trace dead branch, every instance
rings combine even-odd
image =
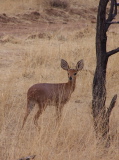
[[[117,53],[118,51],[119,53],[119,46],[118,48],[111,51],[107,52],[107,55],[108,57],[112,55]]]
[[[108,119],[109,118],[111,114],[111,112],[115,105],[117,97],[117,94],[115,95],[114,96],[112,99],[109,107],[106,114],[107,114]]]
[[[106,21],[106,31],[107,31],[109,27],[112,23],[111,21],[114,19],[117,14],[117,0],[111,0],[110,9],[107,20]]]

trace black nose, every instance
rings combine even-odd
[[[72,80],[72,77],[69,77],[69,80]]]

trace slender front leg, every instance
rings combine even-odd
[[[56,124],[59,125],[61,121],[62,113],[63,105],[59,105],[57,106],[56,107]]]

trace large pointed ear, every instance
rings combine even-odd
[[[61,59],[61,66],[64,70],[68,70],[69,69],[69,65],[68,64],[65,60]]]
[[[84,65],[84,64],[83,60],[79,60],[81,61],[78,61],[76,67],[77,71],[82,70]]]

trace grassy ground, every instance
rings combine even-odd
[[[36,36],[34,37],[32,33],[26,36],[11,36],[8,34],[1,35],[0,48],[0,85],[1,83],[0,92],[0,149],[0,159],[9,160],[13,160],[30,155],[36,155],[36,160],[59,160],[63,159],[70,160],[112,160],[110,159],[117,160],[119,157],[119,143],[119,129],[118,125],[119,119],[118,117],[119,113],[119,100],[117,100],[116,106],[112,113],[110,121],[110,133],[112,138],[112,142],[111,146],[107,152],[103,152],[102,148],[96,148],[96,142],[91,112],[92,88],[92,84],[95,67],[95,24],[90,24],[85,18],[86,27],[84,28],[76,29],[72,31],[64,31],[63,29],[54,32],[46,29],[45,36],[41,37]],[[67,82],[67,73],[61,69],[60,64],[61,58],[65,59],[73,69],[79,59],[84,59],[84,69],[78,74],[77,79],[76,88],[69,102],[65,105],[62,117],[62,122],[58,129],[55,126],[55,110],[53,106],[48,106],[45,111],[39,119],[39,126],[41,126],[41,132],[34,126],[33,119],[34,115],[37,111],[37,105],[28,118],[23,130],[21,130],[21,127],[25,112],[26,106],[26,94],[29,87],[34,84],[39,82],[56,83]],[[118,63],[119,55],[117,54],[109,59],[107,71],[107,106],[108,108],[112,96],[119,93],[119,87],[118,83],[119,79],[118,72],[119,74]],[[27,1],[17,2],[12,0],[0,1],[2,8],[1,13],[12,14],[16,14],[17,10],[24,13],[28,7],[32,5],[35,9],[39,6],[42,6],[43,2],[39,1]],[[118,47],[119,33],[119,29],[115,26],[110,28],[108,35],[108,50]],[[94,2],[88,0],[87,4],[81,1],[77,1],[78,5],[96,7],[98,1]],[[9,9],[9,4],[10,2],[14,3],[16,9],[6,11],[5,9]],[[74,6],[75,5],[70,2],[70,5]],[[38,35],[38,31],[34,34]],[[25,10],[22,9],[23,6]]]

